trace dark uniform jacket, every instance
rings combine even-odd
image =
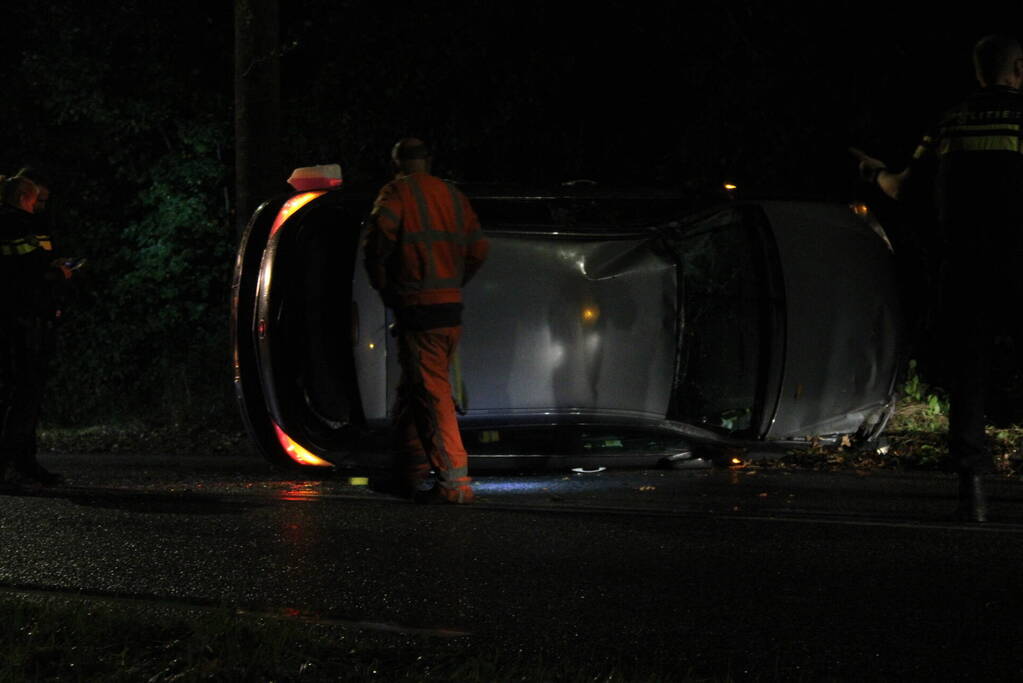
[[[951,238],[991,248],[999,244],[1005,246],[1004,238],[1015,239],[1015,232],[1023,230],[1023,98],[1018,91],[1002,86],[982,88],[957,106],[944,113],[935,129],[925,137],[914,155],[914,164],[937,163],[936,198],[940,218],[947,227],[958,232]],[[964,230],[974,234],[965,236]]]
[[[51,238],[44,222],[37,216],[7,205],[0,205],[0,316],[51,316],[54,309],[53,286],[59,272],[50,265],[54,258]]]

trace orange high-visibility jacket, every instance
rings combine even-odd
[[[477,216],[464,194],[453,185],[424,172],[416,172],[398,178],[383,187],[374,203],[365,243],[366,265],[372,285],[384,294],[385,301],[394,306],[413,306],[462,302],[461,288],[478,270],[487,256],[489,244],[483,236]]]

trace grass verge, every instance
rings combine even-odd
[[[836,444],[812,443],[809,448],[791,452],[779,459],[758,461],[755,467],[822,470],[889,471],[951,471],[947,445],[948,420],[946,406],[937,406],[932,402],[908,399],[903,399],[899,404],[884,434],[876,447],[865,448],[850,441]],[[987,435],[997,473],[1009,476],[1023,475],[1023,459],[1019,450],[1023,442],[1023,425],[1012,425],[1002,427],[988,426]]]

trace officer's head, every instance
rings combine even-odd
[[[421,140],[409,137],[398,141],[392,149],[391,157],[397,171],[404,174],[416,172],[429,172],[431,164],[431,154],[426,144]]]
[[[14,178],[21,178],[29,181],[37,188],[37,196],[33,206],[32,213],[42,213],[46,208],[50,194],[49,186],[49,182],[43,172],[33,167],[25,167],[18,171]]]
[[[39,188],[29,179],[18,175],[5,180],[3,186],[2,195],[3,203],[30,213],[34,212],[39,195]]]
[[[974,47],[973,57],[977,80],[984,86],[1003,85],[1018,89],[1023,85],[1023,49],[1015,38],[1003,35],[989,35],[979,40]]]

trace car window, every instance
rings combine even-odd
[[[765,323],[769,303],[762,253],[756,229],[743,223],[740,212],[727,212],[706,223],[693,226],[671,241],[681,262],[683,319],[682,345],[677,409],[683,420],[735,433],[752,431],[764,355]]]

